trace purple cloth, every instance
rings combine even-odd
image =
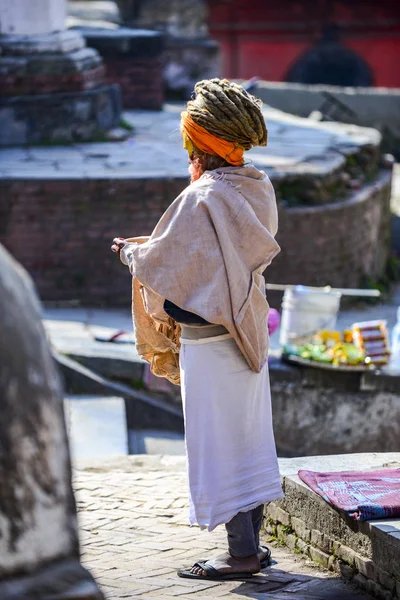
[[[302,470],[298,472],[300,479],[329,503],[360,521],[379,518],[400,517],[400,468],[388,468],[384,469],[358,472],[354,471],[346,472],[317,472]]]
[[[271,308],[268,315],[268,325],[269,335],[270,335],[279,327],[280,323],[280,316],[279,312],[275,309]]]

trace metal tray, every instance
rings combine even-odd
[[[309,359],[306,359],[293,354],[282,354],[281,359],[285,362],[292,364],[322,369],[333,371],[356,372],[364,372],[373,370],[377,369],[375,365],[368,366],[366,365],[361,365],[357,366],[353,365],[334,365],[330,363],[324,363]]]

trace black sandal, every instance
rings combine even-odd
[[[196,562],[193,567],[198,567],[207,573],[207,575],[197,574],[192,573],[190,570],[179,570],[177,573],[179,577],[186,578],[220,581],[227,581],[249,579],[253,578],[253,574],[247,572],[227,573],[223,573],[217,570],[213,567],[205,562]]]
[[[260,561],[260,568],[263,569],[267,568],[271,563],[271,551],[268,547],[264,546],[260,546],[261,549],[266,555],[264,559]]]
[[[268,567],[271,563],[271,551],[268,547],[264,546],[260,546],[261,550],[267,555],[260,562],[260,569],[264,569]],[[208,559],[200,559],[199,563],[203,563],[208,561]]]

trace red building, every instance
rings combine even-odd
[[[302,0],[208,0],[210,34],[221,46],[223,75],[230,78],[249,78],[259,75],[263,80],[309,83],[322,83],[335,85],[400,87],[400,0]]]

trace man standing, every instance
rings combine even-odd
[[[148,241],[140,245],[127,243],[117,237],[112,247],[142,286],[144,306],[156,323],[166,324],[171,317],[182,326],[180,361],[190,499],[190,522],[210,531],[224,523],[228,536],[228,553],[197,563],[190,569],[177,571],[180,577],[224,580],[249,578],[269,561],[269,550],[258,545],[264,504],[282,496],[272,425],[270,390],[267,358],[269,341],[267,323],[269,308],[265,295],[264,271],[280,249],[274,238],[277,231],[277,210],[274,191],[268,177],[244,160],[244,152],[254,146],[266,146],[267,134],[260,102],[238,85],[225,80],[214,79],[200,82],[195,86],[195,99],[189,101],[181,119],[183,142],[189,156],[191,183],[164,213]]]

